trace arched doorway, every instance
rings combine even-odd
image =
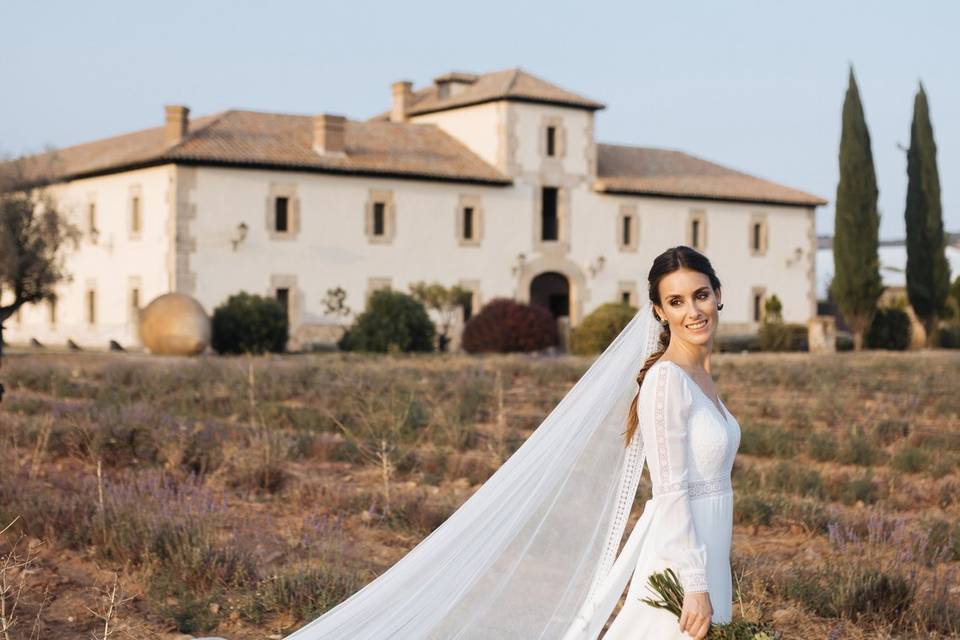
[[[551,271],[542,273],[533,278],[530,284],[530,303],[541,306],[549,310],[554,318],[569,317],[570,313],[570,288],[569,281],[566,276],[560,273]]]

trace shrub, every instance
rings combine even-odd
[[[879,348],[891,350],[904,350],[909,346],[911,334],[910,319],[906,312],[897,308],[884,308],[878,309],[865,336],[866,346],[870,348]]]
[[[366,310],[359,315],[338,342],[338,347],[343,350],[387,353],[393,351],[406,352],[425,352],[432,351],[436,329],[429,317],[423,304],[408,294],[389,290],[378,290],[371,295]]]
[[[815,461],[824,462],[834,460],[837,454],[836,447],[836,442],[832,434],[826,431],[818,431],[811,434],[808,441],[808,453]]]
[[[211,346],[219,353],[244,353],[283,352],[288,338],[288,322],[283,309],[278,301],[272,298],[241,292],[229,297],[227,301],[215,309],[212,320],[212,335]]]
[[[927,455],[923,449],[908,444],[899,448],[893,456],[892,464],[893,468],[899,471],[907,473],[918,473],[927,467],[929,461]]]
[[[954,322],[938,328],[936,339],[937,346],[943,348],[960,348],[960,322]]]
[[[637,309],[631,305],[623,303],[605,303],[586,316],[578,326],[572,330],[570,340],[571,352],[578,355],[586,355],[597,354],[603,351],[623,329],[637,313]]]
[[[525,352],[534,351],[557,345],[559,340],[556,322],[548,310],[539,306],[519,303],[507,298],[495,298],[484,306],[479,313],[471,318],[465,326],[462,339],[463,347],[468,353],[487,352]]]
[[[807,327],[802,324],[774,322],[763,323],[758,332],[759,348],[764,351],[806,351],[808,347],[808,334]]]

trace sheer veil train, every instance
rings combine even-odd
[[[623,435],[630,406],[638,390],[636,376],[648,356],[656,350],[661,330],[648,300],[519,449],[461,507],[397,563],[351,597],[288,636],[287,640],[477,639],[484,640],[503,638],[586,640],[596,638],[629,579],[635,562],[629,542],[617,556],[644,462],[643,440],[636,436],[625,449]]]

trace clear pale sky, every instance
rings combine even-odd
[[[945,229],[960,232],[960,21],[960,2],[741,1],[719,2],[422,2],[324,2],[195,0],[52,2],[36,0],[0,4],[0,69],[3,89],[0,101],[0,154],[13,155],[73,144],[162,124],[164,103],[186,103],[195,116],[233,108],[308,114],[327,111],[362,120],[388,108],[391,82],[409,78],[419,87],[446,70],[484,72],[519,66],[539,77],[607,104],[597,115],[596,137],[603,142],[674,148],[823,196],[831,202],[818,210],[817,233],[832,235],[841,107],[850,63],[854,64],[871,136],[880,192],[881,239],[903,238],[907,159],[897,144],[908,145],[913,101],[919,78],[927,89],[938,152]]]

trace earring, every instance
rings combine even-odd
[[[718,311],[722,309],[723,307],[723,303],[721,303],[717,305],[717,309]]]
[[[668,325],[668,321],[664,319],[658,319],[658,320],[662,326],[666,327]]]

